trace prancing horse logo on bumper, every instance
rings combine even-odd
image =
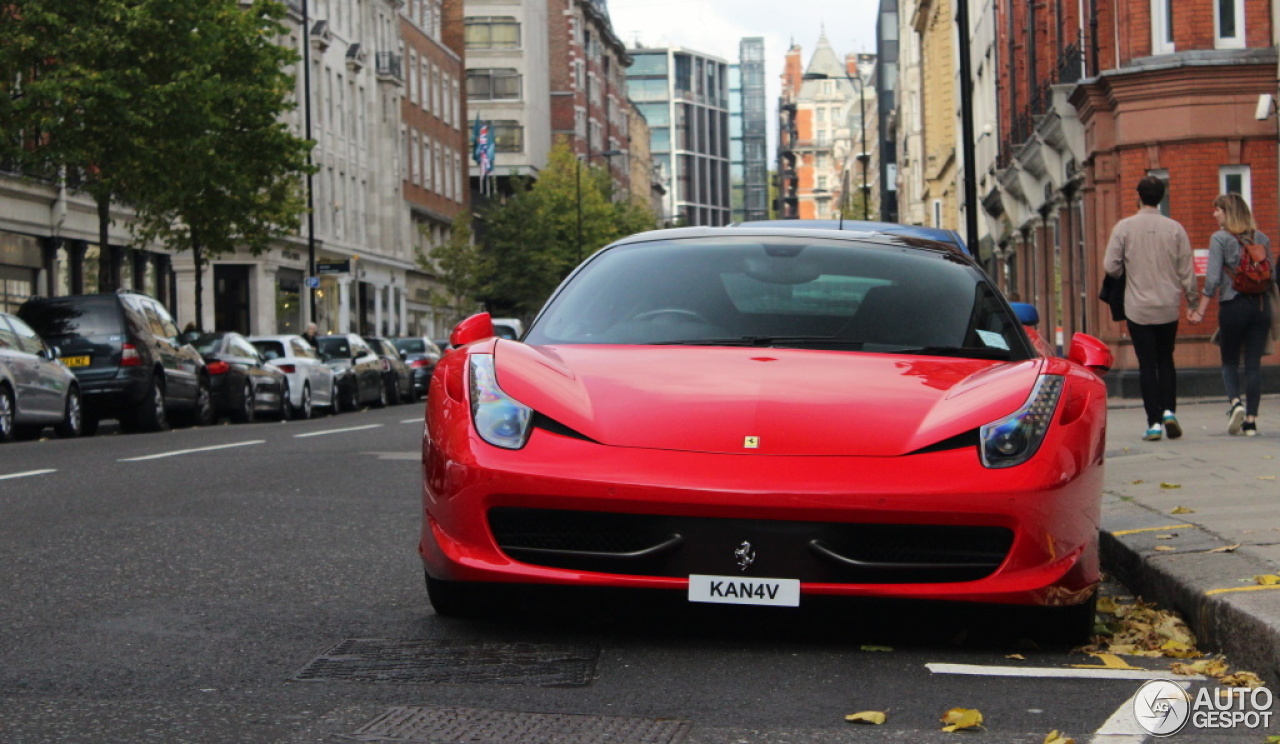
[[[735,550],[736,561],[741,571],[745,571],[754,561],[757,554],[749,542],[745,541]]]

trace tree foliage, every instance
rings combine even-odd
[[[481,285],[482,297],[491,312],[527,318],[535,313],[564,278],[585,259],[608,243],[630,234],[655,228],[655,218],[649,211],[627,200],[614,201],[609,171],[603,166],[582,163],[563,141],[555,145],[536,183],[518,182],[512,195],[492,206],[481,215],[485,277]]]
[[[436,278],[443,290],[433,292],[431,299],[433,305],[447,307],[452,315],[451,322],[456,323],[465,317],[475,306],[486,271],[484,267],[484,258],[473,240],[471,225],[473,217],[470,212],[463,212],[454,218],[449,241],[432,249],[429,256],[420,249],[417,256],[419,267]]]

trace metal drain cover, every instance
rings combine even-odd
[[[599,650],[593,646],[553,644],[502,643],[426,640],[348,639],[337,644],[311,662],[291,679],[295,681],[345,681],[399,683],[500,684],[558,687],[587,685],[593,677]]]
[[[468,744],[597,744],[674,744],[683,740],[690,729],[690,722],[677,720],[585,715],[532,713],[465,708],[415,706],[393,708],[348,737],[357,741]]]

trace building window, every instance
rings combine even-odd
[[[495,152],[519,153],[524,151],[523,140],[523,126],[516,120],[495,120],[490,122],[490,129],[494,143]]]
[[[1173,15],[1173,0],[1151,0],[1152,28],[1152,54],[1164,54],[1173,53],[1176,49],[1174,42],[1172,23]]]
[[[517,49],[520,45],[520,32],[519,25],[513,16],[477,16],[465,18],[465,45],[467,49]]]
[[[1244,19],[1244,5],[1243,0],[1214,0],[1215,6],[1215,47],[1220,49],[1225,48],[1245,48]]]
[[[1250,167],[1246,165],[1232,165],[1219,167],[1220,187],[1220,194],[1237,193],[1243,198],[1245,202],[1251,205],[1251,184]]]
[[[942,228],[942,209],[943,205],[941,200],[934,200],[932,204],[933,210],[933,226],[936,228]]]
[[[467,100],[507,100],[520,98],[521,84],[521,75],[514,69],[468,69],[467,74]]]

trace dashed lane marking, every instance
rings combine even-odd
[[[151,460],[183,455],[261,444],[265,443],[265,440],[252,440],[243,442],[180,450],[137,457],[120,459],[119,462],[133,462]]]
[[[306,438],[331,434],[346,433],[377,428],[381,428],[383,424],[371,424],[362,426],[344,428],[319,431],[293,435],[296,438]]]
[[[57,469],[44,469],[10,474],[0,475],[0,480],[14,479],[24,477],[48,474],[57,472]]]
[[[1025,677],[1048,678],[1076,678],[1126,680],[1143,680],[1168,679],[1171,673],[1167,671],[1153,670],[1109,668],[1105,669],[1039,667],[988,666],[978,665],[938,663],[929,663],[925,665],[934,674],[951,674],[985,676]],[[1189,680],[1204,679],[1203,675],[1190,675],[1179,678]]]
[[[418,418],[405,419],[400,421],[401,424],[410,424],[423,423],[425,419],[424,417],[416,417]]]

